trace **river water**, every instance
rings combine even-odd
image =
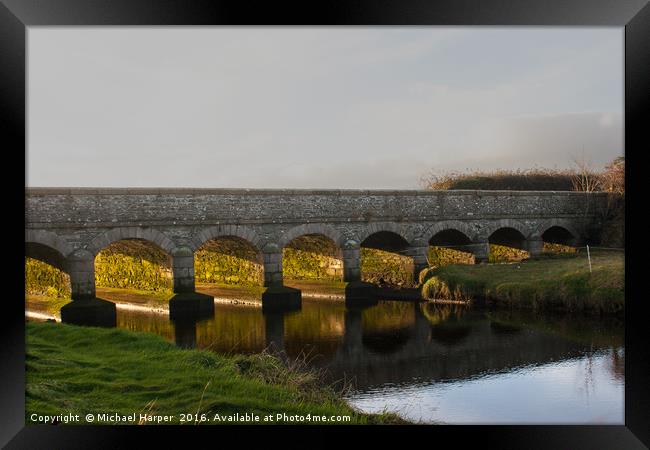
[[[302,310],[283,314],[264,314],[260,307],[238,304],[216,303],[214,316],[198,321],[171,322],[168,315],[118,308],[118,327],[155,333],[184,347],[197,347],[225,353],[254,353],[267,348],[292,358],[301,358],[310,367],[322,372],[326,382],[348,387],[346,398],[356,407],[367,412],[392,411],[414,422],[460,424],[624,424],[624,328],[620,320],[480,309],[472,307],[403,301],[380,301],[377,305],[365,308],[346,308],[343,301],[303,299]]]

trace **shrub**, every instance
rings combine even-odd
[[[557,170],[536,168],[524,170],[520,169],[514,170],[506,170],[502,169],[491,171],[475,171],[463,173],[459,172],[447,172],[439,173],[433,171],[423,177],[421,181],[425,188],[437,190],[460,190],[464,189],[475,190],[529,190],[552,191],[573,191],[573,180],[576,172],[569,170]]]
[[[69,299],[71,294],[71,289],[69,276],[64,272],[48,264],[32,258],[26,258],[25,263],[25,294],[42,295],[51,298]]]
[[[505,246],[498,245],[494,244],[490,244],[490,251],[488,259],[488,262],[491,263],[514,262],[521,261],[528,258],[529,254],[527,251]]]
[[[594,170],[584,159],[574,159],[574,167],[570,169],[548,169],[544,168],[518,169],[476,170],[463,172],[453,171],[444,172],[433,170],[421,177],[421,184],[425,189],[444,190],[515,190],[528,191],[532,190],[547,191],[605,191],[620,194],[625,192],[625,157],[617,157],[601,171]]]

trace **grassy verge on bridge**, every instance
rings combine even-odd
[[[223,356],[208,351],[181,349],[155,335],[124,330],[74,326],[62,324],[28,322],[27,327],[26,384],[26,421],[33,412],[40,415],[80,414],[83,424],[87,413],[116,413],[120,415],[145,414],[175,416],[170,423],[180,423],[180,413],[205,414],[209,424],[229,423],[214,420],[215,414],[222,416],[250,413],[258,415],[263,423],[302,423],[284,417],[278,419],[277,414],[289,416],[350,416],[350,422],[335,422],[341,424],[404,423],[399,417],[391,414],[372,415],[359,413],[347,404],[335,390],[322,384],[317,374],[307,371],[298,364],[285,364],[269,354]],[[266,415],[272,415],[274,422],[263,422]],[[94,423],[118,423],[96,419]]]
[[[499,306],[591,312],[596,313],[623,313],[625,301],[624,282],[624,253],[620,251],[592,251],[592,272],[590,272],[586,253],[546,255],[538,258],[515,263],[471,265],[450,265],[429,270],[422,278],[422,295],[428,299],[441,298],[458,300],[483,298]]]

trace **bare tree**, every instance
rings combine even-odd
[[[621,156],[616,158],[606,166],[602,176],[603,180],[603,187],[605,191],[623,195],[625,191],[625,158]]]
[[[573,157],[572,159],[576,169],[572,179],[573,190],[585,192],[593,192],[601,190],[602,186],[601,177],[599,173],[592,169],[591,164],[584,156],[580,157]]]

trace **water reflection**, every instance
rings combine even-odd
[[[262,312],[261,308],[228,304],[215,304],[214,316],[207,319],[170,322],[166,316],[118,309],[118,327],[157,333],[181,346],[206,348],[223,353],[251,353],[267,349],[288,358],[306,355],[311,366],[326,369],[328,381],[353,380],[354,388],[351,399],[357,406],[370,410],[387,408],[401,411],[414,420],[441,420],[456,423],[514,421],[511,423],[530,423],[543,417],[564,417],[549,410],[546,415],[534,410],[541,391],[553,398],[552,406],[573,412],[565,417],[571,423],[600,419],[609,423],[622,419],[624,374],[623,323],[614,319],[538,315],[530,312],[484,310],[456,305],[444,305],[399,301],[380,301],[375,306],[347,307],[344,302],[303,299],[301,310],[290,312]],[[463,392],[481,397],[463,411],[448,403]],[[511,406],[512,389],[521,388],[516,409],[521,415],[516,417],[504,411]],[[540,373],[549,373],[555,384],[542,379]],[[422,405],[416,411],[409,402]],[[463,398],[460,404],[466,404],[469,398]]]
[[[351,355],[359,353],[363,351],[362,314],[363,308],[353,308],[351,309],[346,309],[344,316],[344,331],[342,345],[340,351],[348,355]]]
[[[175,344],[182,348],[193,348],[197,347],[197,324],[201,322],[206,322],[213,318],[212,314],[205,312],[191,312],[189,313],[175,314],[173,318],[169,317],[174,326]]]
[[[196,328],[197,320],[188,319],[186,320],[177,320],[173,322],[174,324],[175,341],[177,346],[184,348],[196,348]]]
[[[274,353],[281,354],[285,354],[284,337],[285,332],[284,321],[285,313],[276,312],[271,313],[264,313],[265,342],[268,350]]]

